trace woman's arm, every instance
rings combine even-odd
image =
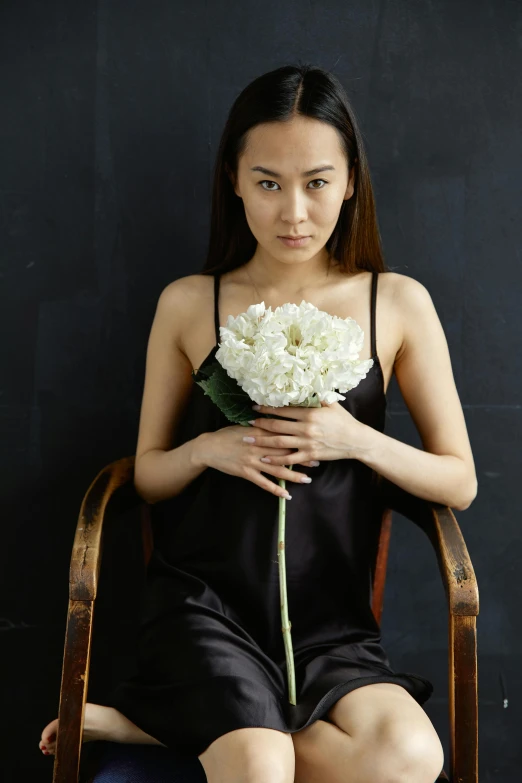
[[[477,478],[471,477],[468,465],[461,459],[452,455],[436,455],[411,446],[384,434],[366,425],[362,425],[366,430],[363,439],[354,456],[383,476],[415,496],[439,503],[461,511],[467,509],[477,494]]]
[[[148,341],[145,378],[135,462],[134,485],[138,493],[146,502],[154,503],[177,495],[207,467],[201,458],[202,444],[201,435],[175,448],[170,448],[185,410],[193,386],[191,363],[180,348],[181,333],[197,310],[198,299],[193,275],[171,282],[162,292],[159,298]]]
[[[360,439],[356,445],[351,444],[350,456],[363,462],[374,470],[413,495],[460,510],[468,508],[477,494],[477,477],[463,412],[454,379],[446,337],[429,292],[422,284],[410,277],[402,276],[397,303],[402,321],[403,341],[395,359],[394,370],[403,397],[421,438],[424,450],[416,448],[384,434],[367,425],[361,424]]]
[[[135,486],[139,495],[147,502],[151,504],[170,498],[180,493],[185,487],[199,476],[207,467],[202,457],[203,443],[203,437],[207,432],[185,442],[172,450],[152,449],[141,456],[139,462],[139,470],[135,471]]]

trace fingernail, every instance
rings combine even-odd
[[[257,420],[248,420],[248,423],[252,425],[255,425],[255,421]]]
[[[243,439],[243,441],[250,443],[254,443],[255,442],[255,438],[250,436],[244,436]]]
[[[260,410],[260,405],[256,404],[252,406],[252,409],[258,411]]]
[[[287,493],[282,496],[286,499],[292,499],[292,496]]]
[[[307,476],[303,476],[301,479],[301,482],[304,483],[308,483],[312,482],[312,478]]]
[[[271,459],[268,457],[262,457],[264,458],[260,458],[260,460],[267,463],[271,463]]]
[[[310,463],[311,466],[318,466],[320,465],[320,461],[315,460],[311,460]]]

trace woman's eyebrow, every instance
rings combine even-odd
[[[332,165],[326,165],[324,166],[318,167],[308,171],[302,172],[302,176],[305,177],[312,176],[318,173],[328,170],[336,170]],[[267,175],[276,177],[280,178],[280,177],[284,176],[262,166],[256,166],[252,168],[251,167],[251,171],[258,171]]]

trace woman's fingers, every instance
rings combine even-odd
[[[281,479],[292,481],[295,483],[309,483],[313,480],[307,474],[298,472],[298,471],[288,468],[283,465],[270,465],[263,463],[262,470]]]
[[[320,461],[316,460],[304,460],[302,461],[298,459],[285,459],[280,461],[275,459],[271,457],[261,457],[259,460],[265,464],[280,465],[298,464],[310,467],[316,467],[320,465]]]
[[[310,483],[312,478],[303,473],[288,468],[282,465],[269,465],[263,462],[261,470],[279,479],[285,479],[285,481],[292,481],[295,483]],[[263,476],[259,470],[248,468],[247,471],[249,479],[262,488],[268,491],[276,496],[291,499],[291,496],[286,488],[281,487],[278,483],[271,481]]]
[[[298,454],[294,449],[271,449],[268,455],[265,449],[260,448],[259,451],[261,454],[260,458],[261,462],[272,463],[275,465],[279,465],[283,464],[283,460],[274,460],[273,457],[287,457],[291,454]],[[315,468],[321,463],[317,460],[302,460],[304,461],[295,462],[296,465],[305,465],[310,468]],[[286,464],[290,464],[290,460],[286,460]]]
[[[282,467],[285,465],[290,465],[309,464],[311,460],[303,460],[304,454],[297,452],[293,452],[289,454],[282,456],[270,454],[259,458],[262,464],[270,464],[274,466]],[[311,461],[315,464],[310,464],[311,468],[316,466],[315,461]]]
[[[299,453],[292,449],[282,449],[284,448],[277,449],[275,448],[270,450],[269,455],[267,455],[265,450],[260,449],[262,452],[260,459],[263,463],[272,464],[282,464],[282,461],[274,460],[273,457],[279,457],[283,456],[285,457]],[[301,461],[297,461],[286,460],[284,464],[301,464],[310,467],[316,467],[321,463],[317,460]]]
[[[289,494],[287,489],[283,489],[279,484],[275,483],[264,477],[261,473],[256,470],[247,469],[248,479],[277,497],[291,498],[291,495]]]

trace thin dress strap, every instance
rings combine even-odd
[[[219,291],[220,275],[216,274],[214,277],[214,312],[215,328],[216,344],[220,343],[220,337],[219,328],[220,324],[219,313]]]
[[[372,274],[371,301],[371,358],[377,358],[376,339],[376,309],[377,287],[378,275],[379,273],[374,271]]]

